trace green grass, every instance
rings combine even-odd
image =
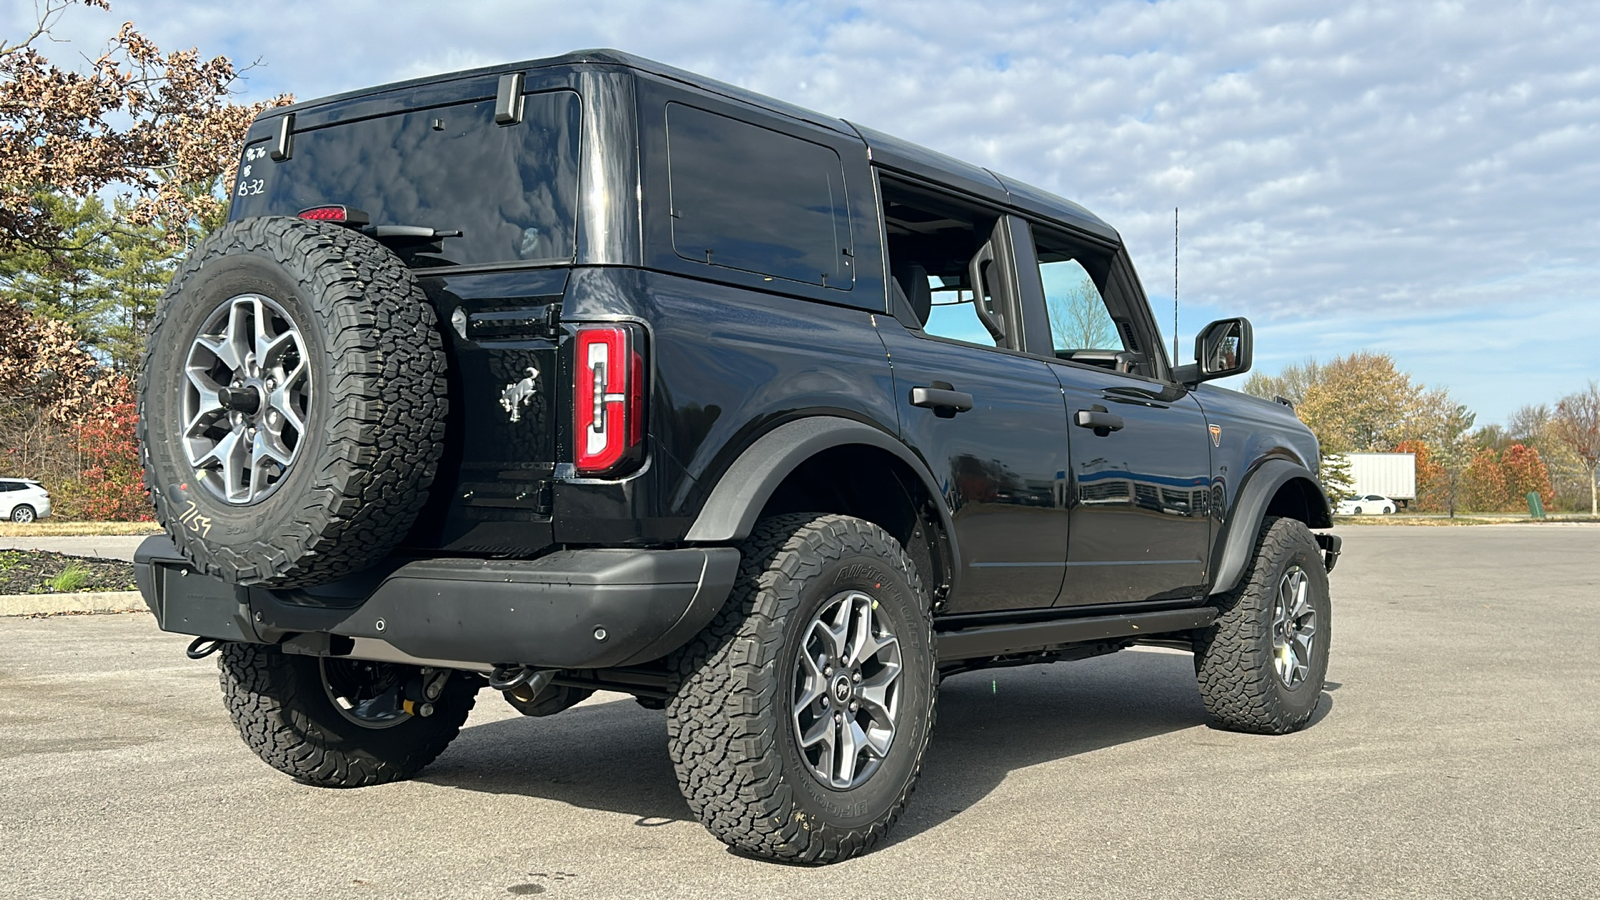
[[[57,575],[47,581],[52,592],[67,593],[78,591],[87,583],[90,577],[90,571],[78,562],[71,562]]]

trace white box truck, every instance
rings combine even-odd
[[[1416,476],[1415,453],[1346,453],[1350,466],[1352,492],[1359,496],[1374,494],[1394,499],[1398,507],[1403,508],[1416,499]]]

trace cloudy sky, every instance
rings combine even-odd
[[[1243,314],[1253,318],[1259,370],[1363,349],[1388,352],[1423,383],[1447,387],[1485,422],[1501,421],[1522,403],[1554,401],[1600,373],[1600,3],[1428,2],[1343,3],[1237,0],[1106,2],[752,0],[423,3],[357,0],[200,4],[175,0],[113,0],[113,13],[73,9],[56,30],[87,52],[128,18],[166,49],[189,47],[262,63],[245,86],[251,100],[286,90],[303,99],[408,77],[602,46],[628,50],[914,140],[1078,200],[1123,232],[1164,328],[1172,321],[1173,207],[1181,208],[1182,340],[1214,316]],[[3,15],[10,35],[27,25],[31,4],[17,2]]]

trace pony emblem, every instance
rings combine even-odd
[[[536,368],[529,367],[525,370],[529,375],[519,381],[506,386],[501,395],[500,400],[502,406],[509,414],[511,423],[518,423],[521,418],[521,408],[529,403],[535,395],[537,378],[539,373]]]

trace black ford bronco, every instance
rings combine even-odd
[[[310,784],[359,787],[412,776],[445,749],[486,687],[532,717],[556,714],[600,690],[625,692],[667,715],[671,757],[689,807],[720,840],[758,857],[819,863],[854,857],[880,842],[908,801],[928,740],[940,678],[980,668],[1080,659],[1145,643],[1192,650],[1203,702],[1220,728],[1283,734],[1306,724],[1322,691],[1331,625],[1327,576],[1340,549],[1317,473],[1318,443],[1287,408],[1202,383],[1249,369],[1253,334],[1246,319],[1219,320],[1200,332],[1193,363],[1172,365],[1118,232],[1075,203],[869,129],[614,51],[592,51],[375,88],[266,112],[248,130],[229,221],[189,257],[157,311],[139,395],[147,484],[165,532],[139,549],[138,584],[163,629],[194,636],[190,657],[218,652],[225,701],[246,743],[268,764]]]

